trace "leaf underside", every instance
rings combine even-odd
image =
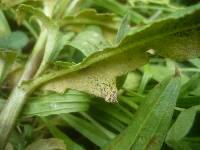
[[[75,89],[89,93],[103,98],[109,102],[115,102],[117,98],[116,77],[120,76],[141,66],[148,62],[148,58],[146,52],[147,50],[152,49],[162,56],[177,59],[185,59],[193,57],[196,57],[200,55],[200,31],[200,22],[198,18],[200,17],[200,5],[196,5],[180,11],[166,18],[156,22],[141,29],[136,31],[122,40],[122,41],[119,45],[102,50],[92,54],[86,58],[83,62],[77,65],[73,66],[69,69],[59,71],[55,73],[44,75],[37,80],[43,81],[40,83],[44,83],[48,80],[44,79],[47,78],[55,79],[43,86],[43,89],[47,90],[51,90],[59,92],[64,92],[67,88]]]

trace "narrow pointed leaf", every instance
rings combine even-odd
[[[190,92],[193,91],[198,88],[200,81],[200,73],[197,73],[193,75],[188,82],[186,82],[182,87],[181,86],[180,97],[184,97],[190,95]]]
[[[50,121],[46,118],[42,118],[42,120],[48,128],[53,136],[55,137],[63,140],[66,146],[67,150],[84,150],[84,148],[83,148],[79,145],[73,141],[66,135],[55,126],[50,122],[52,121]]]
[[[110,115],[107,113],[100,111],[99,112],[96,108],[95,110],[91,111],[90,115],[100,122],[109,127],[114,129],[115,130],[119,132],[123,130],[123,128],[124,130],[126,126],[123,122],[122,124],[123,121],[120,121],[123,119],[119,118],[121,119],[116,118],[112,115]],[[105,117],[102,117],[103,116]]]
[[[117,44],[126,37],[130,29],[129,25],[130,15],[128,12],[125,16],[124,14],[124,16],[119,27],[115,40],[116,45]]]
[[[92,105],[90,109],[91,109],[92,112],[97,112],[98,110],[101,114],[105,114],[102,116],[111,116],[126,124],[129,124],[132,118],[133,118],[133,114],[132,114],[128,111],[126,110],[128,109],[123,109],[123,108],[120,104],[116,103],[118,104],[108,104],[104,102],[98,102],[92,101]]]
[[[10,32],[10,29],[9,25],[5,17],[3,12],[0,10],[0,28],[1,26],[0,33],[0,37],[10,34],[11,30]]]
[[[177,103],[177,107],[184,108],[189,108],[196,105],[200,105],[200,96],[186,96],[188,97],[183,97],[182,99],[182,97],[178,99]]]
[[[70,91],[63,94],[59,94],[55,93],[37,97],[31,98],[27,104],[23,112],[23,115],[26,116],[47,116],[55,114],[69,113],[74,112],[79,112],[88,110],[90,101],[90,97],[88,95],[76,92]]]
[[[135,115],[135,117],[128,127],[123,131],[112,141],[101,150],[128,150],[131,148],[134,150],[144,150],[148,149],[155,150],[160,149],[164,140],[166,134],[170,123],[176,102],[179,93],[180,87],[180,77],[172,77],[174,78],[165,80],[155,87],[147,96],[145,100],[139,108]]]
[[[189,146],[187,142],[184,142],[185,139],[184,139],[187,135],[192,127],[193,123],[194,123],[196,114],[200,111],[200,105],[195,105],[197,106],[194,106],[181,112],[180,114],[173,125],[172,126],[167,135],[166,139],[166,143],[171,147],[176,150],[192,150],[192,147]]]
[[[97,145],[101,147],[102,146],[108,143],[109,139],[110,141],[109,137],[95,126],[89,122],[81,118],[77,117],[74,115],[68,114],[64,114],[66,115],[61,115],[62,119],[72,127],[83,135],[91,141]]]

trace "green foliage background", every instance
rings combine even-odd
[[[200,130],[199,125],[200,117],[198,113],[200,109],[200,58],[200,6],[197,1],[185,0],[13,0],[1,0],[0,7],[0,105],[0,149],[13,150],[125,150],[159,150],[163,149],[186,150],[200,150]]]

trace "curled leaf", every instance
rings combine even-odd
[[[116,78],[146,63],[148,59],[147,55],[143,54],[143,53],[131,51],[128,51],[121,54],[115,55],[112,57],[108,57],[110,58],[105,60],[94,64],[86,68],[70,73],[69,74],[58,79],[54,80],[43,87],[43,89],[48,90],[52,90],[63,93],[67,88],[75,89],[96,95],[96,96],[104,98],[106,101],[111,102],[115,102],[117,99],[117,97]]]
[[[99,51],[93,54],[88,57],[81,63],[77,65],[73,66],[69,69],[59,71],[55,73],[48,74],[41,77],[36,80],[33,86],[37,86],[50,80],[53,80],[44,86],[44,89],[49,90],[53,90],[59,92],[64,92],[68,88],[76,89],[82,91],[101,97],[110,102],[116,101],[117,95],[117,89],[115,84],[116,78],[147,63],[148,59],[146,55],[146,50],[153,49],[161,55],[165,57],[180,59],[186,59],[192,57],[196,57],[200,55],[200,31],[199,33],[200,19],[196,19],[200,17],[200,4],[188,8],[174,14],[166,18],[145,27],[128,36],[118,45],[114,47],[104,49],[103,51]]]

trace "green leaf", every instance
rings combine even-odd
[[[137,24],[141,23],[145,23],[147,21],[146,18],[139,13],[126,6],[121,4],[118,2],[114,0],[90,0],[94,3],[99,6],[107,9],[121,16],[124,16],[128,10],[129,11],[130,11],[131,16],[131,20],[132,22]]]
[[[198,85],[194,90],[190,92],[191,95],[200,96],[200,86]]]
[[[7,50],[5,52],[5,50],[0,50],[0,85],[1,85],[3,81],[6,77],[15,59],[16,54],[14,53],[16,52],[12,52]],[[0,28],[1,26],[0,33],[0,46],[1,48],[5,48],[6,46],[6,50],[7,49],[9,44],[10,44],[10,42],[13,43],[13,41],[9,41],[9,36],[11,40],[12,38],[10,36],[11,32],[10,28],[6,19],[3,12],[0,9]],[[9,43],[3,43],[5,42],[9,42]]]
[[[89,26],[84,30],[79,33],[70,43],[69,41],[69,45],[73,47],[78,49],[79,50],[86,56],[88,56],[93,53],[99,50],[105,49],[105,47],[108,47],[108,43],[104,38],[101,29],[95,26]]]
[[[18,31],[14,31],[16,32],[12,32],[11,34],[1,37],[0,38],[0,48],[3,49],[19,50],[20,50],[25,46],[26,46],[29,40],[27,36],[24,32]]]
[[[66,135],[56,127],[53,125],[52,125],[51,121],[50,121],[46,118],[43,117],[42,120],[48,128],[54,137],[58,138],[63,140],[67,148],[67,150],[84,150],[84,148],[83,148],[73,141]]]
[[[197,73],[193,75],[188,82],[187,82],[182,86],[180,94],[180,97],[184,97],[190,95],[190,93],[198,88],[200,83],[200,73]]]
[[[150,64],[152,63],[146,64],[143,68],[142,66],[142,70],[144,73],[143,77],[146,73],[147,79],[148,82],[151,78],[158,82],[160,82],[166,78],[166,77],[171,76],[172,76],[175,70],[177,64],[173,62],[171,62],[171,63],[167,65],[163,65],[162,63],[158,64],[152,64],[154,63]],[[181,80],[182,84],[184,84],[189,80],[187,76],[185,74],[181,74]],[[168,62],[169,61],[165,62],[168,63]]]
[[[113,120],[115,118],[120,121],[126,124],[129,124],[130,123],[132,118],[133,118],[133,114],[128,111],[126,110],[128,109],[124,109],[121,105],[117,103],[118,104],[108,104],[102,101],[103,102],[99,101],[94,101],[93,99],[92,104],[90,109],[92,112],[96,112],[98,111],[102,114],[104,114],[104,116],[112,116]]]
[[[140,81],[141,79],[141,75],[139,73],[131,72],[127,74],[126,79],[123,85],[123,89],[127,90],[128,91],[132,91],[136,90],[139,86]]]
[[[8,74],[14,62],[17,55],[16,52],[7,50],[3,51],[0,50],[0,86]]]
[[[189,59],[189,62],[198,68],[200,68],[200,59],[199,58],[195,58],[193,59]]]
[[[45,75],[35,80],[32,86],[37,86],[50,80],[55,78],[43,88],[47,90],[51,90],[59,92],[63,92],[68,88],[75,89],[96,95],[96,96],[103,97],[106,101],[113,102],[117,99],[116,77],[120,76],[141,66],[148,62],[148,58],[146,55],[146,50],[153,49],[161,55],[165,57],[175,58],[180,59],[186,59],[192,57],[196,57],[200,55],[199,34],[200,32],[198,32],[200,24],[199,18],[200,12],[200,4],[177,12],[169,17],[157,22],[147,26],[126,37],[118,46],[107,48],[102,51],[94,53],[88,57],[81,63],[71,67],[68,69]]]
[[[185,97],[180,97],[177,102],[177,107],[184,108],[188,108],[196,105],[200,105],[200,96],[187,96]]]
[[[75,91],[69,91],[62,95],[55,93],[49,94],[47,95],[30,98],[28,103],[27,103],[25,108],[23,112],[23,117],[38,116],[47,116],[55,114],[69,113],[74,112],[80,112],[88,110],[90,102],[90,98],[88,95]],[[0,100],[0,108],[3,107],[5,102],[2,100]]]
[[[144,68],[144,72],[142,77],[140,85],[138,89],[138,93],[142,94],[144,91],[146,87],[146,86],[151,79],[152,78],[152,74],[150,72],[149,67],[150,66],[146,65],[142,68]]]
[[[11,30],[10,32],[10,28],[6,19],[3,12],[0,10],[0,28],[1,26],[0,33],[0,37],[10,34]]]
[[[0,1],[3,2],[1,3],[7,7],[12,7],[28,0],[14,0],[16,1],[8,0],[4,0]]]
[[[195,117],[197,112],[200,111],[200,105],[195,105],[197,106],[194,106],[181,112],[180,114],[171,128],[168,132],[166,139],[166,143],[171,147],[176,150],[187,150],[191,149],[192,150],[192,147],[189,146],[187,142],[184,142],[184,139],[189,132],[192,127],[193,123],[194,123]]]
[[[59,35],[58,27],[57,29],[56,27],[52,29],[48,29],[47,36],[47,41],[45,46],[44,55],[42,61],[38,70],[37,71],[36,76],[37,76],[42,73],[43,73],[46,68],[50,62],[54,57],[56,53],[57,55],[56,49],[57,51],[56,47],[57,49],[57,44],[60,42],[56,42],[62,38]]]
[[[79,113],[86,119],[88,120],[95,126],[100,130],[111,139],[115,137],[116,135],[111,131],[107,129],[92,117],[88,114],[84,112]]]
[[[0,113],[1,111],[1,110],[3,107],[5,103],[5,100],[1,98],[0,99]]]
[[[107,135],[98,128],[92,124],[85,120],[81,118],[77,117],[74,115],[68,114],[64,114],[66,115],[61,115],[62,119],[66,122],[72,127],[83,135],[91,141],[97,145],[101,147],[106,144],[107,144],[110,139]]]
[[[130,13],[128,13],[125,15],[124,16],[122,20],[115,39],[115,44],[117,44],[123,40],[126,36],[128,33],[130,29],[129,24],[130,17]]]
[[[173,75],[173,73],[168,67],[160,65],[147,64],[143,67],[144,73],[148,74],[146,73],[148,73],[150,77],[151,75],[153,79],[159,82],[160,82],[166,78],[167,77]]]
[[[199,4],[194,6],[183,9],[174,13],[168,17],[149,25],[146,27],[142,29],[135,31],[135,34],[127,36],[122,42],[121,45],[126,44],[128,45],[129,43],[134,41],[133,47],[138,46],[143,46],[143,50],[152,49],[153,49],[159,54],[162,56],[177,59],[186,59],[192,57],[196,57],[200,55],[200,49],[199,51],[200,46],[198,42],[200,36],[199,35],[199,27],[200,23],[199,22],[196,18],[198,18],[200,13],[199,12],[200,5]],[[139,41],[137,40],[140,39]]]
[[[65,145],[63,141],[55,138],[51,138],[49,139],[42,139],[38,140],[35,142],[34,142],[27,147],[26,150],[37,150],[35,149],[40,150],[66,150],[66,149]]]
[[[31,5],[21,4],[20,4],[16,11],[17,15],[17,19],[18,23],[21,23],[23,20],[32,16],[35,17],[41,21],[42,21],[42,23],[45,27],[49,27],[54,28],[56,25],[56,23],[52,21],[50,17],[44,14],[42,10],[36,7],[32,7]]]
[[[42,61],[38,70],[37,71],[36,76],[37,76],[43,72],[46,67],[47,67],[49,62],[52,60],[55,55],[56,53],[57,55],[57,50],[60,51],[60,49],[57,49],[58,47],[61,48],[63,47],[61,46],[56,45],[61,43],[56,41],[61,40],[61,34],[59,34],[59,29],[58,25],[41,11],[39,9],[26,5],[20,5],[18,8],[18,16],[20,17],[24,17],[22,16],[27,14],[25,13],[30,13],[31,15],[36,17],[42,22],[43,26],[41,26],[41,31],[42,29],[44,33],[46,30],[46,37],[45,37],[47,41],[46,42],[44,53],[44,55]],[[49,5],[53,5],[50,1]]]
[[[88,95],[80,93],[81,92],[72,91],[68,91],[67,93],[61,94],[54,93],[42,96],[37,96],[30,99],[25,108],[23,112],[23,115],[26,116],[35,116],[33,115],[42,116],[47,116],[55,114],[68,113],[75,112],[79,112],[88,110],[90,101],[90,97]]]
[[[91,111],[90,115],[100,122],[104,124],[110,128],[112,128],[117,131],[119,132],[123,130],[126,127],[124,123],[121,122],[124,122],[120,120],[122,120],[121,117],[119,119],[111,114],[110,114],[106,112],[95,109],[92,111]],[[105,117],[102,117],[103,116]]]
[[[71,16],[67,16],[65,17],[59,21],[59,24],[61,28],[68,28],[77,29],[77,27],[80,27],[84,25],[95,25],[100,26],[104,29],[107,30],[112,31],[112,32],[117,30],[116,23],[116,21],[114,21],[114,16],[113,14],[105,13],[97,13],[96,10],[91,9],[88,9],[84,10],[75,15]]]
[[[131,148],[135,150],[156,149],[160,149],[164,140],[168,127],[169,127],[172,116],[180,88],[180,77],[172,77],[174,78],[165,80],[155,87],[147,96],[145,100],[141,105],[137,111],[133,120],[126,129],[119,134],[116,138],[103,148],[103,150],[109,150],[107,149],[118,150],[128,150]]]
[[[74,33],[72,32],[65,33],[59,32],[57,43],[55,46],[54,51],[55,49],[54,55],[52,55],[52,60],[51,58],[50,62],[53,62],[58,56],[64,47],[64,46],[68,44],[74,36]]]

